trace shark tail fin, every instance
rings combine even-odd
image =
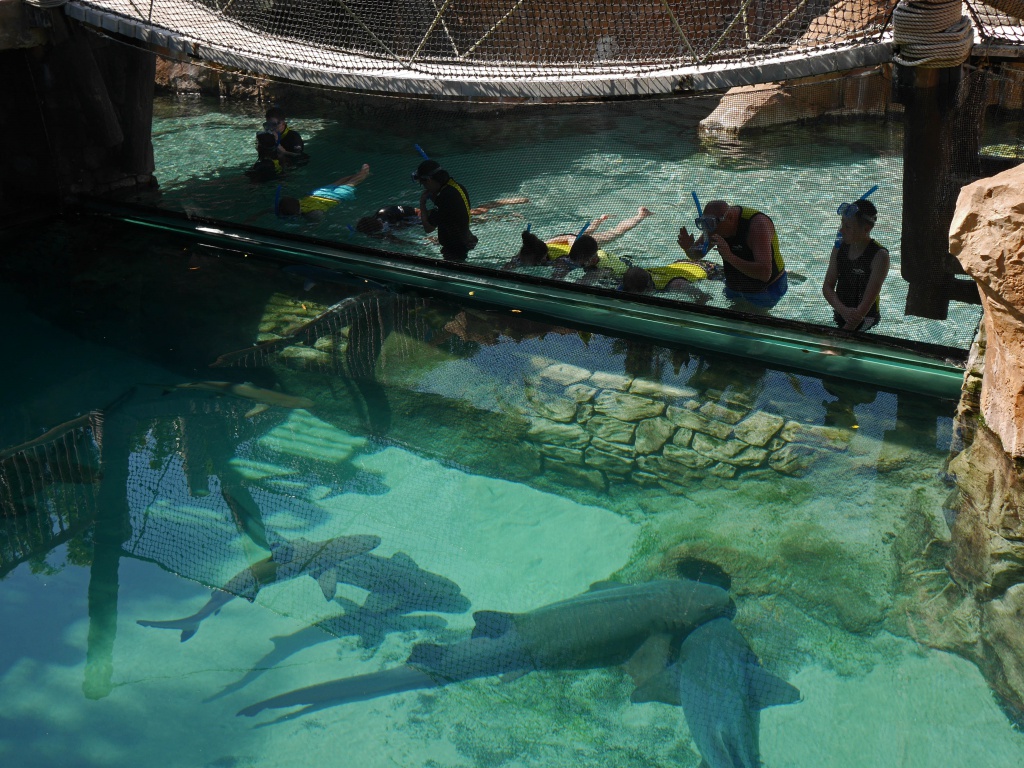
[[[748,689],[751,701],[759,709],[781,705],[790,704],[800,700],[801,695],[798,689],[784,680],[772,674],[758,665],[750,670],[751,674],[748,685]]]
[[[181,630],[180,642],[185,642],[195,634],[198,629],[198,625],[194,623],[179,620],[167,621],[159,621],[137,620],[137,624],[141,626],[164,629]]]

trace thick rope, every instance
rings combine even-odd
[[[902,65],[929,68],[956,67],[968,59],[975,36],[969,17],[962,15],[961,0],[940,0],[933,2],[926,0],[901,0],[893,11],[893,41],[898,49],[892,57],[895,62]]]

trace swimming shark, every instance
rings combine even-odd
[[[524,613],[481,611],[474,613],[475,625],[470,638],[446,645],[419,643],[413,647],[405,665],[373,673],[326,682],[267,699],[242,709],[238,715],[253,716],[265,709],[307,705],[291,717],[327,707],[412,690],[437,687],[476,678],[497,675],[517,676],[535,671],[597,668],[624,664],[654,638],[682,639],[699,625],[719,616],[730,615],[734,608],[727,592],[717,587],[681,579],[655,581],[634,585],[606,582],[595,584],[586,593]],[[668,659],[660,659],[662,669]]]
[[[203,620],[218,613],[228,602],[238,596],[253,602],[260,588],[268,584],[293,578],[307,573],[318,582],[326,599],[331,601],[336,595],[338,567],[343,561],[376,548],[380,543],[380,537],[375,535],[340,536],[323,542],[298,538],[291,541],[279,540],[271,543],[271,555],[242,570],[228,581],[220,590],[216,590],[205,605],[193,615],[179,619],[164,621],[137,620],[140,626],[181,630],[180,642],[185,642],[194,635]]]
[[[270,637],[274,647],[266,654],[241,678],[203,701],[209,702],[221,698],[246,686],[258,678],[266,671],[283,662],[294,654],[322,643],[348,636],[357,636],[364,648],[377,648],[388,633],[417,632],[437,632],[447,628],[447,622],[443,617],[432,614],[419,614],[407,615],[400,611],[389,611],[381,612],[370,610],[344,598],[336,597],[334,601],[345,607],[344,612],[315,623],[288,635]]]
[[[431,615],[406,616],[409,612],[430,611],[449,613],[463,613],[469,609],[470,603],[456,583],[442,576],[423,569],[405,552],[397,552],[386,558],[368,552],[346,560],[337,567],[337,582],[353,585],[369,592],[362,605],[337,595],[333,600],[344,608],[344,612],[323,620],[289,635],[270,637],[274,647],[242,678],[208,699],[213,700],[244,687],[270,668],[305,648],[343,636],[357,636],[364,648],[376,648],[389,632],[435,631],[446,628],[447,623],[443,618]]]
[[[631,696],[633,702],[656,701],[682,706],[693,740],[702,756],[701,768],[760,768],[759,735],[760,711],[766,707],[793,703],[800,699],[800,690],[763,669],[746,640],[729,619],[716,618],[696,628],[682,641],[676,661],[638,687]]]

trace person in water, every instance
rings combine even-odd
[[[716,200],[708,203],[695,223],[701,234],[697,240],[683,226],[680,230],[677,242],[691,260],[701,260],[706,252],[706,245],[715,247],[721,256],[725,284],[724,294],[729,300],[746,302],[760,308],[773,308],[788,291],[788,278],[775,227],[770,217],[755,209]]]
[[[301,135],[287,125],[284,111],[278,107],[272,107],[267,110],[263,130],[257,133],[255,143],[258,159],[246,173],[250,178],[259,181],[273,178],[283,173],[285,168],[296,165],[308,160]]]
[[[634,266],[629,267],[622,278],[621,289],[626,292],[639,294],[670,293],[687,294],[693,301],[703,304],[708,302],[708,296],[693,284],[699,281],[720,278],[721,270],[717,265],[709,261],[679,260],[670,264],[654,266],[649,268]]]
[[[357,222],[355,226],[356,231],[372,237],[388,237],[392,232],[421,224],[421,213],[420,208],[414,205],[391,205],[380,209],[372,215],[361,217]],[[505,198],[485,203],[470,210],[471,216],[483,215],[496,208],[504,206],[528,203],[530,198],[522,197]]]
[[[546,265],[554,266],[555,277],[563,277],[573,269],[582,268],[592,281],[596,274],[593,270],[604,269],[620,278],[628,268],[629,263],[601,248],[630,231],[653,213],[646,207],[641,205],[636,215],[622,221],[614,227],[603,232],[598,230],[610,217],[606,214],[594,219],[580,234],[561,234],[544,241],[526,230],[522,234],[522,245],[517,255],[503,266],[503,270]]]
[[[318,219],[328,210],[343,202],[355,198],[355,187],[367,178],[370,172],[369,164],[364,164],[356,173],[342,178],[330,184],[316,189],[308,195],[301,198],[283,196],[276,200],[274,207],[258,213],[256,217],[272,212],[281,217],[302,216],[309,219]]]
[[[478,239],[470,230],[472,207],[465,187],[453,179],[450,175],[436,160],[424,160],[412,174],[413,180],[421,184],[423,190],[418,206],[420,221],[426,234],[436,231],[443,260],[462,262],[467,261],[469,251],[476,247]],[[433,203],[432,208],[427,202]]]
[[[833,309],[834,319],[839,328],[850,331],[867,331],[880,321],[880,292],[890,267],[890,257],[888,251],[872,238],[870,234],[877,220],[877,209],[868,199],[840,205],[840,237],[832,251],[822,290],[825,299]]]

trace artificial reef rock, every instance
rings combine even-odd
[[[974,182],[961,190],[950,229],[950,253],[957,257],[964,269],[976,282],[980,291],[987,345],[981,395],[981,414],[987,427],[998,436],[1004,450],[1013,457],[1024,457],[1024,359],[1019,352],[1024,346],[1024,200],[1024,164],[994,176]]]

